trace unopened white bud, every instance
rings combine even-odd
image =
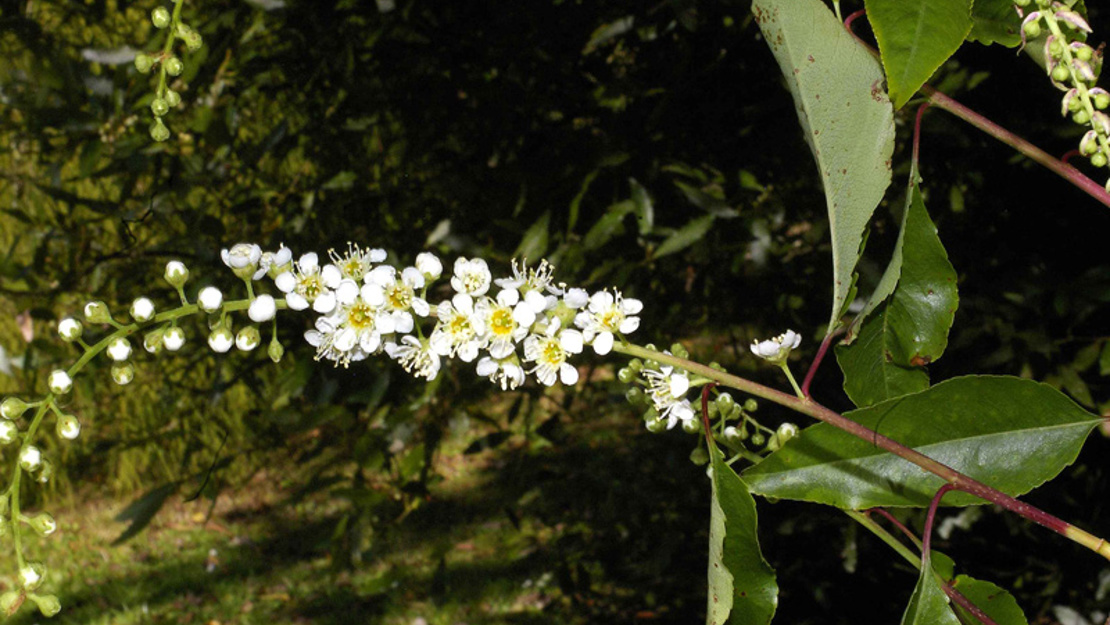
[[[35,561],[28,561],[19,571],[19,577],[21,586],[26,590],[33,590],[39,586],[42,582],[45,574],[45,568],[42,563]]]
[[[261,339],[259,331],[256,326],[251,325],[243,328],[239,331],[236,337],[235,342],[237,348],[242,351],[251,351],[259,346]]]
[[[248,317],[256,323],[260,323],[272,320],[276,313],[276,303],[272,296],[263,294],[256,297],[251,303],[248,310]]]
[[[141,297],[134,300],[130,309],[130,314],[135,321],[142,323],[150,320],[155,315],[155,306],[149,298]]]
[[[58,325],[58,331],[60,336],[64,341],[71,342],[80,339],[83,333],[83,327],[81,323],[75,319],[68,317],[61,320]]]
[[[178,351],[184,344],[186,339],[184,331],[181,328],[174,326],[166,330],[163,335],[163,346],[169,351]]]
[[[28,520],[29,524],[35,531],[41,535],[46,536],[54,533],[57,528],[57,524],[53,516],[48,513],[43,512],[33,517]]]
[[[123,386],[129,384],[134,378],[134,367],[129,363],[124,363],[113,365],[110,372],[113,380],[117,385]]]
[[[15,419],[23,415],[29,407],[27,403],[16,397],[6,397],[0,405],[0,416],[9,419]]]
[[[415,263],[416,268],[424,275],[426,279],[433,280],[441,276],[443,268],[442,263],[435,255],[428,252],[424,252],[416,256]]]
[[[56,395],[63,395],[69,392],[72,388],[72,380],[66,371],[60,369],[52,371],[48,379],[48,386],[51,392]]]
[[[132,350],[130,342],[125,337],[118,337],[110,342],[107,348],[107,353],[111,359],[117,362],[121,362],[125,361],[131,356]]]
[[[163,340],[164,330],[159,328],[145,334],[143,340],[143,348],[149,353],[156,354],[161,352],[163,345]]]
[[[169,284],[175,288],[181,288],[187,282],[189,275],[189,270],[181,261],[173,260],[168,262],[165,269],[164,278]]]
[[[32,445],[27,445],[20,450],[19,457],[19,463],[21,468],[28,472],[33,472],[39,469],[42,465],[43,459],[41,451],[36,447]]]
[[[91,323],[109,323],[111,320],[111,314],[106,304],[101,301],[94,301],[86,304],[84,308],[84,314],[87,321]]]
[[[285,352],[284,347],[275,339],[269,344],[267,352],[269,357],[275,364],[280,362]]]
[[[0,419],[0,445],[6,446],[11,444],[17,440],[19,433],[18,427],[14,422],[7,419]]]
[[[209,334],[208,341],[209,347],[219,353],[226,353],[235,345],[235,336],[228,328],[221,326]]]
[[[211,286],[206,286],[198,293],[198,304],[201,309],[208,313],[214,313],[218,311],[222,305],[223,299],[222,293],[218,288]]]
[[[58,418],[56,425],[56,431],[59,437],[68,440],[73,440],[77,438],[80,432],[81,428],[79,420],[74,415],[63,415]]]

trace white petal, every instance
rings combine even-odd
[[[675,374],[670,377],[669,384],[669,389],[673,397],[678,398],[683,398],[689,389],[689,381],[685,374]]]
[[[354,303],[360,294],[360,290],[357,284],[353,280],[347,279],[343,279],[338,285],[335,292],[336,299],[339,304],[345,305],[349,305]]]
[[[331,312],[336,308],[336,295],[329,291],[321,294],[313,301],[313,310],[324,315]]]
[[[425,283],[425,280],[422,272],[418,269],[414,267],[406,267],[402,272],[402,279],[403,283],[415,289],[419,289],[423,287]]]
[[[596,354],[601,355],[606,355],[611,351],[614,341],[613,333],[607,332],[601,332],[594,340],[592,344]]]
[[[414,320],[411,314],[407,312],[396,312],[392,314],[395,328],[395,332],[406,334],[412,331],[414,327]],[[413,338],[408,336],[407,336],[404,338]]]
[[[640,324],[640,317],[627,317],[620,323],[619,329],[621,333],[628,334],[637,330]]]
[[[392,266],[385,265],[376,267],[367,274],[363,280],[367,283],[372,283],[384,288],[391,285],[395,282],[395,271]]]
[[[327,287],[334,289],[340,284],[343,279],[343,275],[341,270],[333,264],[327,264],[320,271],[320,278]]]
[[[568,329],[562,332],[559,336],[560,346],[566,351],[573,354],[581,353],[583,349],[583,336],[578,330]]]
[[[529,327],[536,321],[536,313],[524,302],[519,302],[513,310],[513,318],[521,327]]]
[[[395,325],[394,317],[389,313],[383,313],[378,314],[375,318],[375,327],[378,332],[384,334],[389,334],[395,332]]]
[[[430,306],[427,301],[421,298],[414,297],[411,303],[411,307],[416,314],[421,317],[427,317],[430,313]]]
[[[492,359],[488,357],[484,357],[477,363],[477,375],[484,377],[489,377],[496,373],[499,367],[497,363]]]
[[[621,309],[624,314],[629,315],[634,315],[640,313],[643,307],[641,300],[629,298],[630,299],[623,299]]]
[[[473,299],[469,294],[459,294],[453,295],[451,302],[455,310],[467,317],[471,316],[474,310]]]
[[[275,278],[275,284],[279,290],[285,293],[289,293],[293,291],[296,286],[296,279],[292,272],[286,271]]]
[[[337,350],[345,352],[349,351],[355,346],[358,337],[356,332],[351,328],[345,328],[336,335],[333,345]]]
[[[533,311],[538,314],[547,309],[548,305],[547,300],[543,294],[537,291],[529,291],[524,295],[524,300]]]
[[[376,351],[380,345],[380,334],[377,332],[364,332],[360,339],[360,346],[366,353],[372,353]]]
[[[478,351],[478,341],[469,341],[458,347],[457,355],[463,362],[472,362],[477,357]]]
[[[502,306],[510,307],[514,306],[518,303],[520,298],[519,293],[516,289],[504,289],[497,294],[497,302]]]
[[[600,313],[605,311],[612,307],[614,300],[613,293],[606,291],[601,291],[596,293],[595,293],[590,297],[589,308],[592,311]]]
[[[297,263],[298,269],[302,275],[307,275],[315,273],[319,269],[317,253],[310,252],[301,256]]]
[[[506,340],[499,340],[492,343],[489,347],[489,351],[492,357],[499,359],[507,358],[514,350],[514,345],[510,342]]]
[[[361,289],[360,294],[363,300],[372,307],[381,307],[385,302],[384,292],[380,286],[376,284],[364,284]]]
[[[297,293],[289,293],[286,297],[287,306],[292,310],[299,311],[307,309],[309,305],[308,301],[304,297]]]
[[[564,301],[566,302],[567,306],[573,309],[578,309],[586,305],[590,299],[588,293],[585,289],[577,288],[570,288],[564,296]]]
[[[576,384],[579,378],[578,370],[570,364],[564,363],[560,367],[560,378],[563,383],[568,386],[572,386]]]
[[[321,332],[314,330],[309,330],[304,333],[304,337],[307,342],[311,345],[315,347],[319,347],[323,342],[324,336]]]
[[[366,251],[365,255],[370,261],[376,263],[381,262],[385,260],[387,256],[386,250],[379,248],[373,248]]]

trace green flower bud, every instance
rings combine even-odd
[[[1037,38],[1041,33],[1041,27],[1038,21],[1030,21],[1024,25],[1023,29],[1028,38]]]
[[[750,439],[752,444],[758,447],[764,445],[766,440],[765,436],[761,433],[757,431],[751,435]]]
[[[767,442],[766,449],[771,452],[778,451],[781,447],[782,443],[777,433],[776,433],[771,435],[771,436]]]
[[[158,328],[145,334],[143,340],[144,349],[149,353],[156,354],[160,353],[163,347],[164,329],[162,328]]]
[[[1052,57],[1059,58],[1063,53],[1064,48],[1062,43],[1059,41],[1054,39],[1050,44],[1048,49],[1049,53]]]
[[[689,354],[685,347],[680,343],[675,342],[671,347],[670,350],[673,355],[680,358],[687,359],[689,356]]]
[[[1073,114],[1072,119],[1075,123],[1081,125],[1085,125],[1090,122],[1090,116],[1086,110],[1079,110]]]
[[[0,419],[0,445],[6,446],[12,444],[18,439],[19,431],[18,427],[14,422],[7,419]]]
[[[57,528],[57,524],[53,516],[44,512],[28,519],[28,523],[34,531],[43,536],[47,536],[55,532]]]
[[[726,372],[726,369],[719,363],[715,361],[708,363],[710,368],[720,372]]]
[[[697,466],[701,466],[707,464],[709,461],[709,455],[707,450],[700,446],[692,451],[689,457],[690,461]]]
[[[634,386],[628,389],[625,393],[625,397],[628,402],[634,406],[638,405],[644,398],[644,393],[642,389]]]
[[[722,435],[725,442],[733,446],[739,445],[744,440],[739,429],[733,426],[729,426],[723,429]]]
[[[177,107],[181,101],[181,97],[179,93],[173,90],[167,90],[165,94],[165,99],[171,109]]]
[[[56,432],[60,438],[67,440],[73,440],[77,438],[81,429],[80,421],[73,415],[63,415],[58,418],[56,424]]]
[[[280,342],[279,343],[276,339],[271,341],[268,348],[267,353],[272,362],[276,364],[280,362],[284,354],[284,349]]]
[[[1079,59],[1085,62],[1089,62],[1093,56],[1093,50],[1090,45],[1082,44],[1074,47],[1075,56]]]
[[[54,471],[54,465],[49,460],[43,459],[42,466],[36,479],[40,483],[45,484],[52,478]]]
[[[150,107],[153,114],[157,117],[165,116],[169,109],[169,104],[164,98],[155,98],[151,103]]]
[[[1014,4],[1015,4],[1020,7],[1024,7],[1028,6],[1031,2],[1031,0],[1014,0]]]
[[[49,618],[58,614],[62,608],[59,599],[54,595],[42,595],[30,594],[29,597],[38,607],[43,616]]]
[[[187,50],[191,52],[195,52],[201,48],[203,44],[202,36],[194,30],[190,30],[187,35],[183,37]]]
[[[750,413],[756,412],[758,409],[758,402],[754,398],[750,398],[744,401],[743,408],[744,411]]]
[[[22,605],[25,599],[25,593],[21,590],[11,590],[0,594],[0,612],[7,616],[14,615]]]
[[[702,431],[702,423],[697,419],[690,419],[681,421],[681,426],[684,432],[688,434],[697,434]]]
[[[646,420],[646,427],[650,433],[661,433],[667,429],[667,424],[666,420],[655,418]]]
[[[65,342],[73,342],[81,338],[83,331],[83,327],[79,321],[70,317],[66,317],[59,321],[58,328],[59,335]]]
[[[108,323],[112,320],[110,312],[106,304],[101,301],[94,301],[86,304],[84,308],[84,314],[87,321],[91,323]]]
[[[1101,152],[1097,152],[1090,157],[1090,161],[1093,166],[1099,168],[1103,167],[1107,165],[1107,157]]]
[[[132,364],[124,362],[113,365],[110,372],[113,380],[117,385],[123,386],[129,384],[134,378],[134,368]]]
[[[23,415],[29,407],[27,403],[20,399],[13,396],[4,399],[0,406],[0,416],[9,419],[16,419]]]
[[[182,262],[175,260],[171,260],[166,264],[164,275],[165,281],[175,288],[181,288],[185,284],[189,277],[189,270]]]
[[[162,118],[157,118],[150,128],[150,134],[153,140],[157,142],[162,142],[168,140],[170,136],[170,132],[161,119]]]
[[[1070,77],[1070,72],[1066,66],[1061,64],[1053,68],[1051,73],[1052,79],[1058,82],[1066,82]]]
[[[638,358],[634,358],[629,362],[628,367],[632,370],[637,373],[643,369],[644,365],[643,361]]]
[[[781,443],[784,444],[798,435],[799,431],[798,426],[787,421],[779,426],[776,433]]]
[[[145,74],[150,72],[154,63],[154,59],[149,55],[140,53],[136,55],[134,62],[136,68],[140,73]]]
[[[619,368],[617,376],[619,380],[623,383],[627,384],[631,383],[636,377],[636,372],[631,369],[627,367],[624,367],[620,369]]]
[[[35,561],[27,561],[25,565],[19,569],[19,580],[22,587],[26,590],[33,590],[39,586],[43,582],[45,574],[45,567],[41,562]]]
[[[251,325],[243,328],[237,333],[235,340],[236,347],[240,350],[246,352],[252,351],[259,346],[261,339],[260,332],[256,326]]]
[[[734,408],[736,404],[734,399],[728,392],[722,393],[716,398],[715,403],[722,414],[728,415]]]
[[[159,6],[152,10],[151,19],[154,26],[159,29],[163,29],[170,25],[171,17],[170,12],[164,7]]]
[[[178,76],[183,72],[184,68],[183,62],[178,57],[172,57],[164,62],[166,72],[171,76]]]

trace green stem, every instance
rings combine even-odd
[[[905,560],[917,569],[921,569],[921,558],[913,551],[886,530],[867,514],[854,510],[843,510],[844,514],[851,518],[861,525],[889,546]]]
[[[940,462],[862,425],[809,399],[796,397],[746,379],[720,371],[698,363],[629,343],[614,344],[613,351],[634,357],[655,361],[715,380],[719,383],[807,415],[844,431],[902,458],[939,477],[956,489],[984,499],[1052,530],[1110,560],[1110,543],[1043,511],[963,474]]]
[[[792,386],[798,399],[806,400],[808,395],[800,388],[793,375],[787,363],[783,361],[779,366],[782,370]]]

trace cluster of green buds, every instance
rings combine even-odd
[[[1110,116],[1105,111],[1110,105],[1110,93],[1096,85],[1103,61],[1101,49],[1096,49],[1086,43],[1086,35],[1092,32],[1089,24],[1074,7],[1075,1],[1063,2],[1048,0],[1014,0],[1022,19],[1022,41],[1043,36],[1045,68],[1053,84],[1065,94],[1062,100],[1061,115],[1070,117],[1076,123],[1089,128],[1080,141],[1079,152],[1088,158],[1093,166],[1100,168],[1110,165]],[[1106,188],[1110,192],[1110,180]]]
[[[150,107],[155,119],[150,128],[151,137],[158,142],[167,140],[171,133],[163,121],[164,116],[181,102],[181,95],[167,85],[167,76],[174,77],[180,76],[184,70],[184,62],[174,53],[174,43],[178,40],[182,41],[187,51],[194,52],[200,49],[203,44],[202,36],[194,29],[182,21],[180,16],[183,0],[173,0],[173,12],[163,6],[156,7],[151,14],[151,20],[155,28],[166,31],[166,38],[160,50],[152,53],[139,53],[135,58],[135,67],[141,73],[146,74],[158,67],[159,81]]]

